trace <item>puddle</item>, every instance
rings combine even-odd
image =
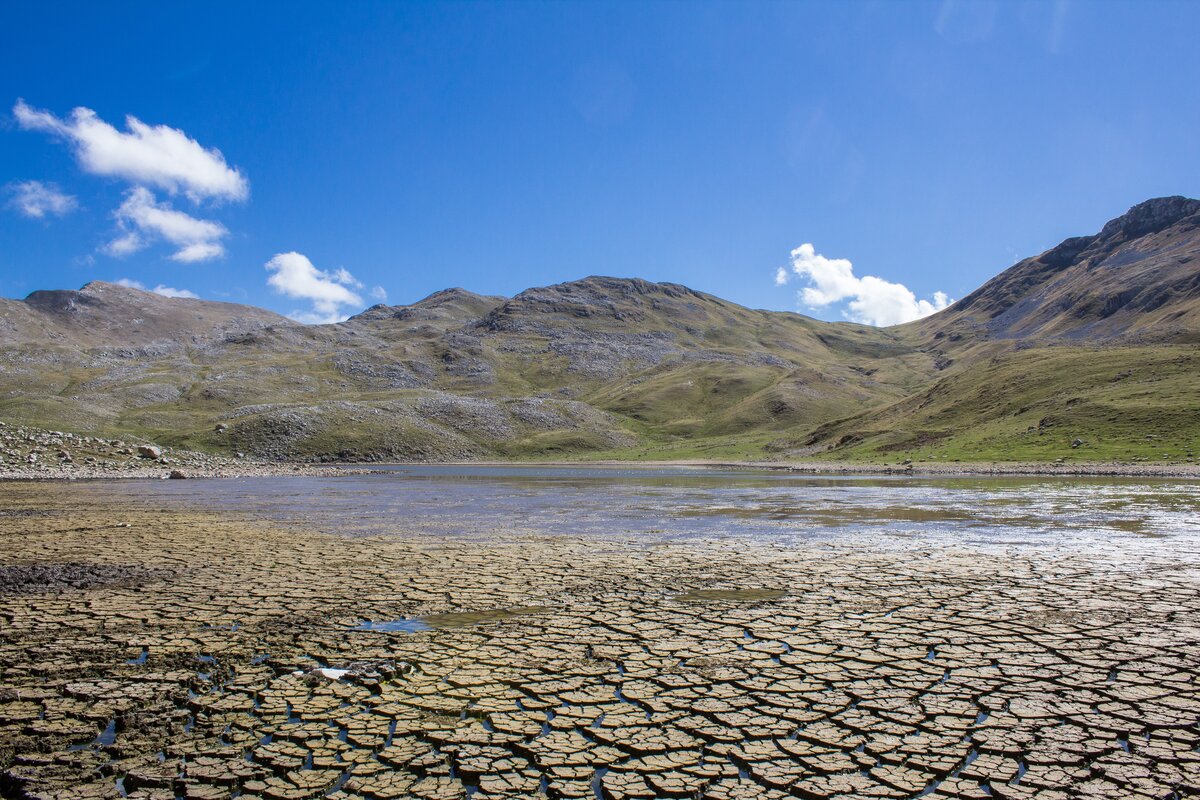
[[[770,589],[732,589],[728,590],[716,589],[700,589],[687,592],[673,597],[674,601],[693,602],[728,601],[733,602],[747,602],[776,600],[786,596],[786,592],[782,590]]]
[[[68,747],[68,751],[80,751],[90,749],[98,749],[111,746],[115,743],[117,731],[117,726],[116,719],[114,718],[109,720],[106,726],[93,741],[83,744],[76,744]]]
[[[298,677],[302,677],[312,674],[319,674],[331,680],[340,680],[350,672],[346,669],[337,669],[325,667],[321,667],[307,672],[303,670],[292,671],[291,675]]]
[[[403,619],[378,621],[365,620],[350,630],[356,631],[391,632],[415,632],[432,630],[434,628],[420,618],[407,618]]]
[[[552,608],[541,606],[529,606],[464,612],[454,612],[417,617],[378,621],[364,620],[350,630],[358,631],[389,632],[415,632],[459,628],[502,621],[520,616],[551,612]]]

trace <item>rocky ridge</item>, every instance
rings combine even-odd
[[[747,308],[677,284],[599,276],[526,290],[509,299],[447,289],[410,305],[373,307],[343,323],[308,327],[260,309],[159,295],[96,281],[77,291],[35,292],[23,301],[0,300],[0,419],[33,427],[70,430],[109,439],[156,441],[176,449],[302,462],[567,457],[590,452],[630,458],[792,458],[933,456],[963,460],[1160,459],[1159,440],[1171,440],[1170,459],[1200,449],[1200,378],[1190,375],[1195,343],[1200,342],[1200,201],[1176,197],[1143,202],[1090,236],[1073,238],[1011,268],[949,308],[919,322],[883,329]]]
[[[1107,223],[1098,234],[1071,238],[1033,258],[1023,260],[939,314],[913,325],[920,330],[945,335],[1009,339],[1111,340],[1125,338],[1159,341],[1196,341],[1200,321],[1200,201],[1177,196],[1149,200],[1131,208],[1127,213]]]

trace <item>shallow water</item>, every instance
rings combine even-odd
[[[502,621],[521,616],[547,612],[553,609],[541,606],[490,609],[481,611],[454,612],[389,620],[364,620],[350,630],[372,632],[416,632],[460,628]]]
[[[670,796],[748,797],[783,787],[794,796],[897,796],[947,793],[947,775],[964,797],[1062,786],[1066,774],[1106,797],[1167,796],[1194,776],[1196,675],[1200,674],[1200,613],[1200,481],[1131,479],[809,476],[737,469],[397,468],[382,474],[316,478],[11,484],[7,501],[41,516],[0,516],[7,581],[0,586],[0,718],[39,734],[23,772],[47,791],[81,785],[100,797],[153,769],[169,785],[260,793],[264,786],[304,786],[308,795],[344,790],[354,796],[416,796],[434,769],[452,796],[472,795],[489,779],[511,787],[492,796],[620,796],[631,781],[668,782]]]
[[[1023,477],[951,476],[813,476],[776,471],[681,467],[493,467],[463,466],[395,466],[370,475],[175,481],[129,481],[80,484],[79,491],[124,494],[131,505],[179,504],[266,516],[344,534],[421,534],[493,537],[525,533],[631,538],[651,543],[662,538],[732,536],[801,538],[807,541],[860,542],[876,547],[980,546],[1087,547],[1137,546],[1163,539],[1173,540],[1171,549],[1187,551],[1200,537],[1200,482],[1175,479],[1037,476]]]

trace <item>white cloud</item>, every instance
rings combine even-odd
[[[63,193],[55,184],[33,180],[13,183],[9,187],[13,195],[10,205],[25,216],[36,219],[42,219],[48,216],[62,216],[74,210],[78,206],[76,197]]]
[[[271,273],[267,282],[274,290],[289,297],[311,301],[312,311],[293,311],[289,316],[297,321],[309,324],[322,324],[343,321],[346,317],[342,306],[359,306],[363,304],[361,297],[346,287],[361,287],[361,283],[350,273],[343,268],[328,272],[317,269],[308,258],[298,252],[288,252],[275,255],[264,267]]]
[[[170,298],[176,298],[199,299],[198,295],[190,290],[173,288],[160,284],[149,291]]]
[[[122,257],[138,251],[144,248],[146,244],[140,235],[135,232],[127,232],[107,243],[99,249],[106,254],[115,257]]]
[[[181,130],[164,125],[150,126],[130,115],[125,118],[127,131],[122,132],[99,118],[93,110],[83,107],[75,108],[68,119],[62,119],[49,112],[32,108],[19,99],[12,110],[22,128],[46,132],[64,139],[72,145],[81,168],[88,173],[122,178],[136,184],[156,186],[172,194],[182,192],[196,202],[205,199],[244,201],[249,195],[249,183],[237,168],[228,166],[221,152],[215,148],[205,148]]]
[[[136,187],[128,192],[125,200],[115,213],[122,234],[101,249],[110,255],[123,256],[142,249],[155,239],[162,239],[180,248],[169,257],[175,261],[190,263],[218,258],[225,252],[220,240],[229,233],[225,227],[213,221],[198,219],[175,209],[168,203],[158,203],[148,188]]]
[[[824,307],[847,300],[843,315],[852,321],[879,326],[895,325],[927,316],[946,307],[953,302],[943,291],[934,292],[932,300],[919,299],[906,286],[869,275],[860,278],[854,275],[852,263],[847,259],[831,259],[817,253],[812,243],[805,243],[791,252],[791,269],[795,274],[811,284],[800,291],[799,296],[803,303],[810,308]],[[781,267],[776,271],[776,285],[784,285],[790,278],[786,268]]]
[[[388,297],[387,291],[381,286],[375,286],[369,291],[372,298],[380,302],[386,302]]]
[[[199,299],[198,295],[191,291],[186,289],[179,289],[159,284],[153,288],[148,290],[141,282],[127,278],[120,278],[114,282],[124,287],[144,290],[170,298],[178,298]]]
[[[333,280],[337,283],[359,289],[363,288],[363,284],[359,281],[347,270],[343,267],[339,267],[333,273]]]
[[[214,259],[224,254],[224,248],[221,244],[212,242],[197,242],[185,246],[171,256],[172,259],[180,262],[189,263]]]

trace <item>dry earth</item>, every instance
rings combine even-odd
[[[1189,560],[1148,549],[1113,559],[1103,553],[986,556],[971,550],[885,550],[730,539],[643,541],[554,536],[511,530],[490,540],[393,535],[348,537],[291,529],[236,515],[100,504],[81,509],[66,485],[10,484],[0,494],[0,757],[4,796],[64,797],[485,798],[1077,797],[1172,798],[1200,793],[1200,580]],[[419,617],[429,630],[352,631],[361,622]]]

